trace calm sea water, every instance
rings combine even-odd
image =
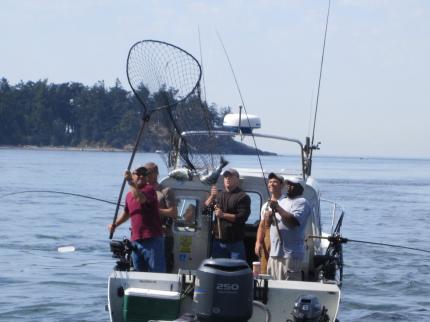
[[[60,195],[40,194],[22,194],[0,199],[1,218],[0,235],[0,321],[109,321],[105,308],[107,291],[107,278],[114,264],[109,252],[107,224],[111,222],[115,206],[90,200]],[[340,202],[346,210],[343,231],[343,237],[430,249],[430,160],[321,157],[314,160],[313,174],[319,181],[323,197]],[[387,247],[349,243],[344,246],[345,270],[340,321],[430,321],[430,254]],[[55,190],[88,195],[116,202],[123,171],[131,155],[126,153],[0,149],[0,195],[25,190]],[[287,157],[263,157],[264,169],[277,170],[290,167],[291,159]],[[234,167],[255,167],[258,163],[249,156],[227,156]],[[157,154],[137,154],[136,164],[152,160],[163,163]],[[57,248],[66,245],[74,245],[77,251],[70,253],[58,253]],[[124,224],[115,237],[129,234]]]

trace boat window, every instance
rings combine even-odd
[[[198,200],[191,198],[177,198],[177,211],[178,215],[177,219],[175,223],[175,230],[180,231],[195,231],[196,225],[196,215],[198,207]]]
[[[260,219],[260,214],[262,203],[261,195],[255,192],[246,192],[249,196],[251,199],[251,213],[246,223],[249,224],[254,225],[259,223]]]

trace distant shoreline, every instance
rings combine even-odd
[[[133,150],[129,149],[123,149],[108,147],[93,147],[89,146],[83,147],[78,147],[56,146],[40,146],[28,145],[24,145],[22,146],[0,146],[0,149],[5,149],[26,150],[30,150],[53,151],[76,151],[99,152],[130,152]]]
[[[16,146],[0,145],[0,150],[12,149],[15,150],[28,150],[51,151],[71,151],[94,152],[131,152],[132,148],[128,149],[124,149],[108,147],[93,147],[89,146],[81,147],[51,146],[44,146],[24,145]],[[349,155],[345,156],[339,155],[327,155],[315,155],[316,158],[343,158],[360,159],[364,160],[369,159],[387,159],[410,160],[425,161],[429,161],[430,159],[429,157],[418,157],[396,156],[359,156]],[[158,153],[161,151],[145,151],[139,150],[136,152],[145,153]],[[289,156],[280,154],[278,156]],[[277,155],[267,155],[270,156],[275,156]],[[160,152],[164,154],[164,151]],[[246,153],[241,155],[247,155]]]
[[[56,146],[48,146],[26,145],[11,146],[5,145],[0,145],[0,150],[5,149],[24,150],[47,151],[71,151],[94,152],[129,152],[129,153],[133,151],[133,146],[130,145],[125,148],[102,147],[92,146],[78,147]],[[160,150],[151,151],[139,150],[136,152],[145,153],[168,153]],[[272,156],[276,156],[275,153],[266,152],[262,152],[261,155]],[[243,155],[251,155],[248,153],[226,153],[224,154]]]

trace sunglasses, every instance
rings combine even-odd
[[[149,174],[147,173],[138,172],[134,172],[131,174],[138,176],[146,176]]]

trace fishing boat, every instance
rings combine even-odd
[[[161,180],[162,185],[172,187],[177,198],[178,218],[173,224],[174,248],[174,270],[170,273],[158,273],[136,272],[130,269],[129,259],[130,249],[128,242],[112,240],[111,248],[118,261],[108,280],[108,306],[111,322],[149,321],[337,321],[341,294],[340,288],[342,280],[342,246],[338,239],[344,213],[342,207],[334,202],[323,199],[319,190],[317,180],[311,175],[312,153],[317,147],[311,145],[308,137],[304,144],[296,139],[252,132],[256,127],[260,127],[260,122],[250,122],[248,127],[238,114],[225,116],[226,128],[210,133],[219,137],[242,137],[251,136],[295,145],[297,165],[295,172],[285,170],[279,174],[285,177],[300,176],[305,183],[304,196],[311,206],[312,211],[306,226],[306,249],[303,281],[274,280],[265,274],[252,274],[252,263],[259,260],[254,253],[254,248],[261,206],[269,197],[265,182],[268,172],[257,169],[239,169],[241,187],[251,198],[251,214],[246,224],[245,242],[247,254],[247,263],[236,260],[210,259],[213,216],[204,212],[203,206],[211,187],[203,182],[197,173],[193,173],[191,180],[179,180],[169,175]],[[182,132],[183,139],[198,135],[206,135],[201,131]],[[322,222],[331,224],[329,231],[322,232]],[[224,182],[219,176],[216,186],[221,190]],[[177,161],[172,170],[182,170],[182,165]],[[194,210],[191,217],[186,214],[191,205]],[[247,305],[251,300],[251,309]]]
[[[316,179],[312,175],[313,152],[319,149],[319,143],[314,145],[314,134],[303,143],[297,139],[253,132],[261,127],[260,117],[247,114],[243,100],[239,114],[226,114],[222,126],[216,126],[207,104],[201,97],[200,82],[202,75],[202,68],[195,57],[177,46],[156,40],[146,40],[135,43],[130,49],[127,61],[127,78],[135,96],[143,107],[141,127],[128,166],[130,171],[144,128],[153,114],[157,113],[157,124],[159,132],[169,133],[171,143],[165,159],[169,175],[159,182],[175,192],[178,217],[172,224],[174,266],[169,273],[137,272],[131,266],[132,245],[129,240],[111,240],[110,246],[117,263],[108,280],[108,301],[107,308],[112,322],[151,321],[215,321],[219,322],[272,321],[337,321],[340,300],[343,266],[341,229],[344,213],[339,204],[322,199]],[[291,158],[295,165],[277,173],[285,177],[296,176],[305,183],[303,196],[309,202],[311,213],[305,225],[305,256],[301,281],[275,280],[263,271],[253,270],[253,263],[260,260],[264,262],[265,258],[258,258],[254,252],[261,207],[269,198],[266,176],[275,169],[264,170],[255,138],[266,139],[295,146],[294,150],[288,149],[297,156]],[[212,186],[216,185],[219,190],[223,190],[222,169],[226,164],[224,157],[226,142],[232,146],[247,137],[252,137],[260,165],[259,169],[239,169],[241,189],[249,195],[251,200],[251,213],[245,225],[245,245],[247,261],[211,257],[214,215],[203,206]],[[123,180],[113,221],[115,223],[126,182]],[[332,224],[328,231],[323,232],[323,222]],[[114,236],[111,230],[110,239]]]

